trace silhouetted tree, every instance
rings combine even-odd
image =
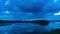
[[[45,26],[49,24],[49,21],[47,20],[35,20],[37,21],[32,21],[32,23],[41,24],[39,25]]]

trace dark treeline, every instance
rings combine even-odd
[[[17,23],[21,22],[19,23],[24,22],[29,23],[27,22],[33,23],[44,22],[48,22],[48,20],[40,20],[28,21],[17,20],[13,21],[5,20],[0,20],[0,23]]]
[[[49,24],[49,21],[47,20],[40,20],[28,21],[24,21],[20,20],[12,21],[4,20],[0,20],[0,24],[4,24],[13,23],[30,23],[39,24],[43,26],[45,26]]]
[[[0,23],[20,23],[27,22],[25,23],[30,22],[32,21],[27,21],[17,20],[13,21],[5,20],[0,20]]]
[[[0,20],[0,24],[6,24],[17,23],[30,23],[39,24],[43,26],[47,26],[50,22],[51,21],[45,20],[39,20],[27,21],[18,20],[12,21],[4,20]],[[60,20],[59,20],[55,22],[60,22]],[[53,20],[52,22],[54,22]]]

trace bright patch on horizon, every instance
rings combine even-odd
[[[60,25],[60,22],[56,22],[59,23]]]
[[[53,14],[55,15],[60,15],[60,12],[56,13]]]

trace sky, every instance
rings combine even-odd
[[[59,3],[60,4],[59,0],[27,0],[29,1],[23,0],[0,0],[0,19],[3,20],[32,20],[41,19],[54,20],[56,19],[59,20],[60,15],[55,15],[55,13],[59,13],[60,11],[60,9],[59,5],[60,7]]]

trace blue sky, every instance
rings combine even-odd
[[[60,6],[59,8],[60,4],[59,6],[60,3],[59,0],[55,1],[57,0],[37,0],[39,1],[35,0],[31,0],[27,1],[23,0],[25,1],[19,0],[1,0],[0,3],[0,19],[3,20],[32,20],[41,19],[54,20],[56,19],[59,20],[60,15],[53,15],[56,13],[60,11]],[[33,10],[32,11],[32,9],[33,9]]]

